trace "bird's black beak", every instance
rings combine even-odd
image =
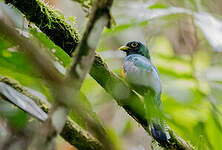
[[[122,51],[126,51],[130,49],[130,47],[126,46],[122,46],[118,49]]]

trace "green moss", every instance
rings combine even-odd
[[[78,125],[73,122],[74,121],[68,120],[65,125],[61,134],[62,137],[68,141],[73,145],[74,145],[78,148],[82,150],[103,150],[102,144],[88,133],[83,130],[77,126]],[[82,139],[81,142],[80,141],[79,143],[80,139]]]
[[[92,5],[93,4],[93,0],[72,0],[75,1],[81,4],[83,8],[89,9]]]
[[[55,44],[59,46],[66,51],[67,54],[71,56],[72,53],[76,47],[79,42],[79,35],[77,31],[68,21],[70,22],[70,20],[66,21],[68,20],[61,14],[63,13],[58,13],[58,10],[54,10],[49,6],[42,2],[42,0],[26,0],[28,1],[22,0],[5,0],[6,3],[9,3],[13,5],[23,13],[29,21],[35,23],[36,26],[52,40]]]
[[[20,85],[19,85],[17,81],[14,80],[7,77],[4,77],[0,76],[0,82],[6,83],[7,84],[15,89],[19,92],[23,92],[24,90],[24,88]]]

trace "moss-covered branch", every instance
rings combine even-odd
[[[64,139],[72,145],[82,150],[99,150],[103,149],[102,144],[89,133],[84,130],[80,127],[74,122],[69,118],[68,118],[62,131],[60,134]],[[48,113],[49,109],[49,106],[40,99],[37,97],[33,95],[25,89],[17,82],[14,80],[10,79],[7,77],[0,77],[0,82],[2,82],[8,85],[13,88],[20,93],[28,97],[34,101],[41,109],[47,113]],[[4,97],[3,99],[8,101],[10,101],[6,99]],[[1,92],[0,94],[1,96]]]
[[[25,15],[28,20],[36,24],[36,26],[50,38],[55,44],[60,46],[68,55],[71,55],[74,50],[79,42],[79,35],[77,31],[70,24],[66,23],[64,16],[51,8],[42,2],[42,0],[5,0],[6,3],[10,3],[14,5],[17,8]]]
[[[129,89],[129,87],[119,78],[113,73],[109,70],[107,66],[100,56],[97,55],[94,61],[94,63],[91,69],[90,74],[109,94],[113,96],[120,106],[121,106],[136,120],[149,132],[147,123],[145,116],[145,112],[143,103],[137,95],[136,93]],[[28,5],[26,4],[25,4],[24,0],[6,0],[6,1],[11,3],[21,11],[24,13],[28,20],[33,22],[38,26],[39,26],[38,22],[35,21],[35,17],[31,18],[29,17],[34,15],[30,14],[32,13],[36,14],[35,13],[34,11],[29,11],[29,9],[34,9],[35,9],[36,5],[34,8],[31,4],[31,6],[26,6],[30,8],[28,9],[24,9],[24,7],[19,5]],[[169,147],[166,148],[171,149],[193,149],[188,145],[180,138],[176,136],[174,132],[170,129],[169,128],[169,132],[171,133],[171,139]],[[49,34],[43,30],[42,31],[47,34],[54,43],[63,48],[65,46],[61,43],[58,43],[53,34]],[[48,21],[42,20],[41,22],[41,26],[48,27]],[[63,23],[63,27],[67,25],[67,29],[70,29],[68,24],[61,22],[57,24]],[[66,36],[67,32],[64,32],[59,39],[62,37]],[[77,45],[78,43],[74,37],[73,36],[73,41],[71,42],[76,42]],[[52,16],[56,18],[48,17],[57,20],[55,15]],[[30,0],[33,1],[40,1],[38,0]],[[49,7],[44,7],[45,10]],[[69,54],[70,56],[70,53],[66,53]],[[121,91],[121,93],[118,92]],[[59,25],[54,25],[57,26]],[[120,94],[123,93],[125,94]]]

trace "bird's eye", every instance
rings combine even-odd
[[[134,48],[138,46],[138,43],[136,42],[132,42],[130,46]]]

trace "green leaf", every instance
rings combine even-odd
[[[62,65],[66,67],[70,65],[71,61],[70,56],[65,53],[64,50],[63,50],[58,46],[53,43],[45,34],[39,31],[35,28],[31,28],[33,29],[30,29],[30,33],[36,38],[37,38],[41,46],[42,43],[43,45],[43,47],[48,50],[45,52],[49,52],[54,59],[56,62],[58,58],[58,60]]]
[[[103,34],[105,35],[116,34],[122,31],[126,30],[130,28],[139,27],[143,27],[147,25],[148,23],[148,21],[137,22],[133,21],[131,23],[125,24],[121,24],[117,25],[110,29],[109,28],[105,28],[104,32]]]
[[[217,122],[219,118],[214,118],[216,117],[214,113],[212,113],[212,116],[210,115],[207,121],[205,131],[206,129],[206,132],[209,138],[209,141],[212,145],[214,150],[220,150],[222,149],[222,145],[218,143],[220,143],[222,139],[222,131],[221,124],[218,124]],[[221,120],[221,117],[220,118]]]
[[[0,35],[0,75],[3,76],[7,76],[18,81],[23,85],[29,87],[38,91],[42,93],[48,97],[46,98],[50,98],[49,92],[47,88],[43,82],[42,81],[41,76],[34,66],[30,62],[26,56],[22,53],[17,51],[17,47],[13,43],[9,43],[9,42],[3,39],[5,38]]]
[[[148,7],[150,9],[167,9],[168,7],[168,6],[162,3],[155,3],[155,4]]]
[[[152,43],[152,50],[158,55],[168,57],[173,57],[174,55],[174,51],[169,40],[166,37],[162,36],[159,36],[155,37],[155,38]]]

